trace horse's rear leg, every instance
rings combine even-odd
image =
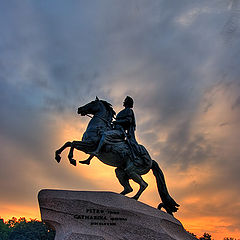
[[[55,154],[55,158],[58,163],[60,162],[61,158],[60,153],[61,155],[62,151],[68,147],[71,147],[72,143],[70,142],[66,142],[62,147],[57,150],[56,150]]]
[[[129,177],[124,170],[120,168],[116,168],[115,171],[117,177],[120,183],[124,188],[124,190],[119,194],[125,195],[133,191],[133,190],[130,185],[129,182]]]
[[[133,199],[138,200],[143,191],[147,188],[148,184],[143,180],[141,176],[134,172],[130,172],[132,173],[129,173],[130,178],[134,181],[140,185],[140,189],[138,191],[135,196],[132,197]]]

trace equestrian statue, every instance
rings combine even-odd
[[[133,191],[133,190],[129,182],[130,178],[141,186],[133,199],[138,200],[143,191],[147,188],[148,185],[141,176],[152,170],[156,180],[159,194],[162,201],[158,207],[159,209],[163,208],[171,215],[178,210],[179,205],[175,201],[169,194],[167,188],[164,177],[164,175],[156,161],[152,160],[146,148],[137,142],[135,136],[136,123],[133,108],[134,101],[131,97],[127,96],[123,103],[124,109],[117,114],[115,119],[115,112],[113,109],[111,104],[106,101],[97,99],[98,97],[93,101],[81,107],[79,107],[77,113],[83,116],[89,116],[91,119],[84,134],[83,133],[82,141],[77,141],[67,142],[55,152],[55,160],[59,163],[61,159],[60,155],[64,149],[69,147],[70,149],[68,156],[70,163],[76,166],[77,161],[73,157],[73,153],[74,149],[80,150],[89,155],[88,160],[78,161],[82,164],[90,164],[91,160],[94,156],[98,158],[103,163],[116,168],[115,171],[117,177],[120,183],[124,188],[121,194],[125,195]]]

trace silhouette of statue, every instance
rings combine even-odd
[[[157,208],[161,209],[163,207],[171,215],[178,210],[179,206],[169,194],[167,188],[163,174],[156,161],[152,160],[148,152],[144,146],[138,144],[135,137],[135,133],[136,123],[134,113],[132,109],[134,101],[131,97],[127,96],[123,103],[124,109],[117,114],[115,121],[112,121],[115,115],[115,111],[113,109],[111,104],[103,100],[99,100],[96,96],[96,100],[78,108],[78,115],[92,117],[83,136],[81,141],[66,142],[63,146],[56,151],[55,158],[59,163],[61,159],[60,155],[62,151],[68,147],[70,147],[69,155],[68,156],[70,163],[76,166],[76,160],[73,159],[73,153],[74,149],[80,150],[90,155],[88,159],[83,161],[79,161],[79,163],[86,164],[90,164],[91,159],[95,156],[102,162],[110,166],[116,167],[115,172],[120,183],[124,188],[121,194],[125,195],[133,191],[133,190],[129,182],[130,178],[141,186],[133,198],[137,200],[148,185],[142,178],[141,175],[148,173],[152,169],[153,173],[156,178],[158,190],[162,201]],[[93,117],[87,115],[92,113]]]
[[[97,156],[98,156],[99,152],[105,144],[115,144],[119,142],[121,142],[125,139],[128,145],[131,152],[131,161],[128,161],[125,170],[130,175],[135,174],[131,172],[131,170],[134,166],[133,162],[138,161],[141,159],[136,156],[140,156],[141,152],[142,152],[136,140],[135,135],[136,124],[133,109],[132,111],[134,101],[131,97],[127,96],[124,101],[123,103],[124,109],[118,113],[116,117],[116,121],[113,122],[113,129],[107,131],[103,133],[98,146],[96,150],[91,154]],[[130,160],[130,158],[127,159]]]

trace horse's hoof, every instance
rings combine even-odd
[[[77,165],[76,162],[76,161],[77,160],[73,159],[68,160],[71,162],[69,163],[75,166]]]
[[[124,195],[125,195],[133,191],[132,187],[131,189],[125,189],[119,194]]]
[[[136,195],[132,197],[132,199],[137,200],[139,199],[139,196]]]
[[[61,156],[60,155],[56,153],[55,156],[55,160],[59,163],[61,159]]]
[[[78,161],[80,162],[78,163],[85,164],[89,165],[90,164],[90,160],[86,160],[82,161]]]

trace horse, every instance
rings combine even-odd
[[[143,153],[140,157],[141,163],[134,165],[130,174],[126,170],[126,165],[132,160],[131,149],[125,138],[121,141],[106,145],[96,157],[103,163],[116,168],[115,170],[116,176],[124,189],[120,194],[126,195],[134,190],[131,188],[129,181],[131,179],[140,185],[138,192],[131,198],[138,200],[143,191],[147,188],[148,184],[142,179],[141,175],[147,174],[151,169],[156,179],[157,186],[160,197],[163,202],[158,205],[158,209],[164,208],[166,212],[172,215],[177,211],[179,206],[169,194],[168,192],[163,173],[158,164],[155,160],[152,160],[146,149],[140,144]],[[76,167],[77,161],[73,157],[73,151],[76,149],[90,155],[88,159],[83,161],[78,162],[82,164],[89,164],[94,155],[91,154],[96,148],[103,133],[112,129],[112,120],[115,114],[111,104],[103,100],[99,100],[96,96],[95,100],[81,107],[79,107],[77,113],[83,116],[87,116],[92,117],[84,133],[81,141],[77,141],[67,142],[55,152],[55,160],[59,163],[61,159],[60,155],[65,148],[71,147],[68,156],[70,163]]]

